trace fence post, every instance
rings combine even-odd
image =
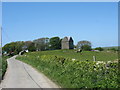
[[[93,61],[96,61],[96,56],[93,56]]]

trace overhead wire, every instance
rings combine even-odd
[[[11,41],[12,41],[12,40],[8,34],[7,34],[5,30],[2,29],[2,33],[3,31],[2,37],[3,35],[4,34],[7,39]]]

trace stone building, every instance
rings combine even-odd
[[[72,38],[73,37],[64,37],[61,42],[61,49],[74,49],[74,45],[73,42],[74,42]]]

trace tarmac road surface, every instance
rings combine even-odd
[[[15,59],[16,56],[14,56],[12,57],[8,59],[7,58],[8,64],[8,68],[3,81],[2,81],[0,86],[2,87],[0,88],[59,88],[59,87],[45,76],[41,73],[36,70],[29,65]]]

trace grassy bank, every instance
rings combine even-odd
[[[1,80],[5,73],[7,68],[7,60],[6,62],[7,58],[10,58],[7,56],[2,56],[0,59],[0,80]]]
[[[99,57],[98,60],[105,61],[112,60],[110,61],[117,59],[117,55],[114,53],[99,52],[99,54],[95,52],[83,52],[82,55],[80,53],[76,53],[72,50],[58,50],[54,51],[49,51],[35,52],[27,53],[22,56],[16,58],[31,65],[43,73],[61,86],[65,88],[117,88],[118,86],[118,80],[117,75],[118,69],[117,63],[112,62],[110,63],[100,63],[92,61],[92,56],[94,55],[98,55],[95,57]],[[109,57],[104,57],[106,56],[111,56]]]
[[[80,54],[81,53],[77,53],[73,50],[54,50],[52,51],[48,51],[36,52],[38,53],[34,52],[36,53],[33,52],[33,54],[37,55],[35,56],[44,55],[54,55],[61,56],[67,58],[79,60],[84,61],[84,60],[88,60],[93,61],[93,56],[96,56],[96,60],[99,61],[113,61],[117,59],[118,58],[118,54],[113,52],[103,52],[105,51],[101,52],[88,51],[84,51]]]

